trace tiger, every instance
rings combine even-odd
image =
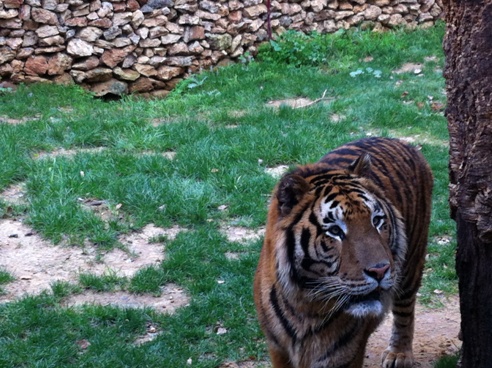
[[[410,368],[414,362],[412,347],[414,328],[416,296],[421,283],[425,259],[431,211],[431,198],[434,175],[419,149],[401,140],[382,137],[369,137],[345,144],[323,156],[318,162],[297,167],[283,176],[273,191],[269,205],[265,235],[254,279],[253,294],[259,323],[266,339],[273,368],[362,368],[368,338],[391,308],[394,319],[389,346],[382,354],[381,365],[385,368]]]

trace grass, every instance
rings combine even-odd
[[[252,280],[262,240],[252,241],[246,245],[228,241],[219,229],[225,224],[255,228],[265,225],[268,196],[277,181],[264,171],[268,167],[315,162],[331,148],[369,134],[411,138],[420,145],[435,174],[434,202],[428,260],[420,299],[432,306],[440,301],[434,290],[456,293],[454,224],[449,220],[447,198],[447,129],[442,107],[445,103],[441,41],[445,30],[442,24],[431,29],[408,32],[401,30],[382,34],[356,30],[326,36],[316,35],[306,38],[291,33],[263,47],[256,60],[213,70],[183,81],[165,100],[144,100],[130,97],[108,103],[94,98],[79,88],[40,84],[20,87],[14,92],[0,93],[0,189],[25,181],[28,203],[13,207],[1,202],[3,217],[21,216],[39,233],[53,242],[77,247],[89,241],[102,251],[121,246],[117,236],[140,229],[150,222],[163,227],[178,225],[189,229],[166,243],[166,257],[159,266],[145,268],[131,278],[82,274],[77,285],[55,283],[49,292],[0,305],[0,366],[33,367],[185,367],[190,358],[194,367],[215,367],[227,360],[266,359],[264,340],[256,322],[252,298]],[[158,295],[162,286],[170,282],[180,285],[191,295],[190,305],[171,316],[145,310],[95,306],[64,308],[63,299],[86,288],[96,291],[121,290]],[[118,208],[120,216],[104,221],[81,205],[80,198],[103,198],[112,209]],[[272,100],[300,97],[318,99],[326,92],[326,101],[299,110],[284,106],[274,110],[267,103]],[[132,345],[151,323],[162,332],[149,344]],[[421,63],[422,73],[392,73],[406,62]],[[46,151],[77,150],[73,155],[45,156]],[[2,270],[0,284],[5,286],[12,277]],[[240,259],[227,259],[225,252],[240,252]],[[162,154],[166,151],[176,153],[172,160]],[[225,334],[216,334],[219,327],[227,329]],[[291,51],[302,46],[301,53]]]

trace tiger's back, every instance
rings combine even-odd
[[[394,362],[405,368],[413,363],[412,347],[415,297],[420,283],[424,263],[431,206],[432,174],[428,165],[418,150],[398,140],[383,138],[368,138],[344,145],[327,154],[317,163],[299,167],[283,177],[275,190],[270,204],[265,239],[255,277],[254,294],[260,324],[266,335],[273,366],[286,368],[345,367],[362,367],[365,346],[368,337],[382,320],[386,311],[391,307],[394,315],[394,327],[389,346],[383,355],[383,365],[390,368]]]

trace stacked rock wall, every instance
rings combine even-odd
[[[383,29],[398,26],[430,25],[441,16],[441,0],[270,0],[215,0],[91,0],[0,0],[0,78],[15,83],[43,81],[53,81],[59,83],[75,82],[101,96],[106,94],[143,93],[159,96],[168,93],[182,78],[201,69],[217,65],[226,60],[235,59],[247,52],[254,55],[259,44],[268,39],[269,28],[274,35],[287,29],[325,33],[360,25]]]

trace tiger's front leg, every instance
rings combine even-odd
[[[412,368],[414,361],[412,346],[414,331],[415,307],[415,296],[410,301],[403,303],[400,301],[395,301],[392,311],[393,311],[393,322],[392,333],[389,345],[382,355],[382,368]]]

